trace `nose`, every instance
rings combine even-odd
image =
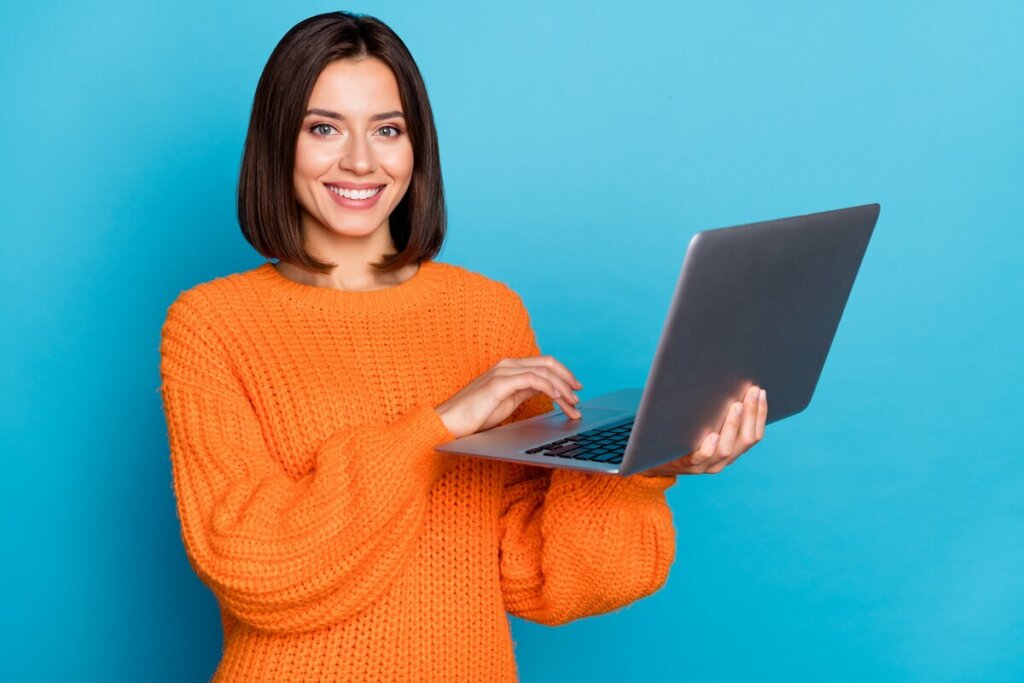
[[[355,135],[350,137],[350,142],[344,148],[339,159],[339,168],[358,174],[366,174],[375,170],[376,163],[372,147],[365,137],[359,135]]]

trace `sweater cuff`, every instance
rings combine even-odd
[[[455,440],[456,436],[450,432],[434,406],[427,404],[423,404],[416,407],[413,412],[420,413],[420,417],[427,428],[431,430],[433,447],[439,446]],[[432,455],[434,468],[432,481],[436,482],[447,473],[453,469],[462,461],[460,456],[433,450]]]
[[[435,431],[436,440],[436,445],[443,445],[456,439],[455,435],[450,432],[437,411],[435,407],[425,405],[423,406],[429,414],[429,421],[433,423],[433,427]]]
[[[670,475],[648,476],[640,474],[634,474],[619,478],[633,486],[646,489],[665,491],[676,483],[677,479],[677,475]]]
[[[325,454],[339,448],[343,450],[361,447],[353,444],[353,429],[357,432],[367,429],[376,434],[378,439],[383,437],[400,453],[405,454],[406,458],[396,458],[383,464],[387,475],[403,479],[408,477],[432,483],[452,467],[452,459],[448,454],[435,451],[436,446],[449,442],[455,438],[449,431],[432,405],[424,403],[416,405],[389,424],[380,426],[357,425],[337,431],[322,444],[319,456],[321,468],[335,467],[344,469],[350,466],[350,459],[333,457],[323,460]]]
[[[661,497],[664,491],[676,483],[676,475],[651,477],[637,474],[625,476],[601,473],[593,473],[561,469],[555,469],[552,481],[558,482],[557,486],[570,496],[583,497],[594,500],[603,500],[615,498],[622,498],[634,500],[648,500]]]

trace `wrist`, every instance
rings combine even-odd
[[[451,414],[451,411],[447,409],[444,403],[443,403],[435,407],[435,411],[448,431],[455,438],[461,438],[463,435],[457,426],[456,421]]]

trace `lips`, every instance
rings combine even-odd
[[[357,190],[370,189],[378,187],[382,187],[386,184],[374,183],[364,183],[342,182],[335,182],[331,183],[326,183],[324,185],[353,190]]]
[[[365,200],[377,195],[382,191],[383,186],[377,186],[365,189],[361,189],[341,188],[335,185],[327,185],[329,191],[337,195],[356,200]]]
[[[352,189],[346,188],[342,189],[338,185],[330,184],[325,184],[325,188],[336,205],[346,209],[367,210],[376,205],[382,195],[385,185],[370,185],[365,189]],[[346,194],[355,196],[343,196],[342,191]]]

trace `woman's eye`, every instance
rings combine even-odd
[[[331,130],[334,128],[328,124],[320,123],[313,126],[311,130],[318,135],[324,136],[328,135]]]
[[[394,126],[389,125],[381,128],[380,130],[382,131],[390,129],[395,133],[387,135],[384,135],[384,137],[396,137],[401,134],[401,130]]]

